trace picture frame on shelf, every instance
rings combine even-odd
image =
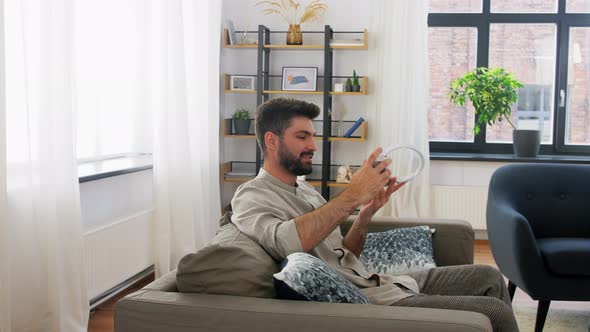
[[[233,45],[237,44],[237,40],[235,31],[235,27],[232,20],[228,19],[227,18],[226,22],[228,33],[229,41],[229,45]]]
[[[316,91],[317,87],[317,79],[318,67],[282,67],[282,83],[281,87],[283,91]]]
[[[230,90],[255,90],[256,82],[256,77],[252,76],[235,75],[231,75],[230,78]]]

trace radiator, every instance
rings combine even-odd
[[[433,204],[432,208],[433,217],[438,218],[463,219],[468,221],[472,226],[474,230],[486,230],[486,221],[485,217],[487,201],[488,187],[441,186],[435,185],[431,187],[432,200]]]
[[[84,234],[85,261],[89,302],[101,296],[106,292],[117,286],[153,265],[152,240],[152,210],[150,209],[119,220]]]

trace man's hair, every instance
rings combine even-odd
[[[255,129],[258,143],[260,148],[263,153],[267,150],[264,138],[265,133],[269,131],[283,138],[284,131],[290,126],[291,119],[298,117],[305,117],[312,120],[319,115],[320,110],[317,105],[303,101],[290,98],[276,98],[268,101],[258,107],[255,125]]]

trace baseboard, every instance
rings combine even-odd
[[[474,235],[476,240],[488,240],[488,235],[487,230],[474,230]]]
[[[152,265],[146,269],[106,291],[95,297],[90,300],[90,310],[92,310],[98,306],[114,297],[148,276],[154,274],[154,266]]]

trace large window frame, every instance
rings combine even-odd
[[[565,143],[566,127],[566,105],[560,106],[559,91],[564,90],[567,96],[569,92],[567,85],[569,41],[570,28],[581,27],[590,27],[590,13],[566,13],[566,0],[558,0],[558,13],[491,13],[491,0],[482,0],[482,13],[428,13],[428,27],[469,27],[477,29],[477,52],[476,67],[488,67],[490,35],[491,24],[514,23],[555,23],[557,30],[557,43],[555,73],[556,80],[553,93],[554,97],[553,135],[551,144],[542,144],[539,153],[545,155],[590,155],[590,145],[569,145]],[[440,152],[486,154],[513,154],[512,143],[490,143],[486,142],[487,125],[483,125],[479,134],[474,136],[474,142],[451,142],[431,141],[429,144],[431,152],[440,153]]]

